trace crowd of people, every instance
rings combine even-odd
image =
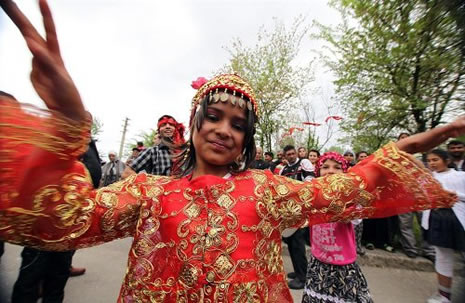
[[[20,29],[33,56],[32,84],[48,108],[46,112],[20,103],[11,94],[0,94],[0,138],[2,157],[0,176],[0,239],[25,246],[19,276],[13,291],[12,302],[58,302],[63,302],[65,285],[72,270],[72,257],[76,249],[92,246],[124,237],[133,237],[126,273],[117,302],[293,302],[289,289],[303,289],[303,302],[372,302],[368,284],[355,259],[365,250],[377,247],[393,252],[394,248],[395,216],[399,214],[399,239],[403,250],[409,257],[424,256],[434,261],[438,277],[438,292],[428,302],[450,302],[454,251],[465,252],[465,200],[464,143],[455,139],[447,143],[448,151],[436,148],[442,143],[465,133],[465,117],[423,133],[401,136],[373,153],[346,151],[342,155],[332,151],[324,153],[290,145],[277,152],[277,157],[255,145],[254,134],[260,111],[254,92],[249,83],[236,74],[221,74],[210,79],[200,78],[191,84],[196,91],[191,103],[188,139],[184,135],[185,127],[169,114],[159,117],[157,125],[159,137],[153,146],[136,148],[124,163],[111,151],[108,162],[101,167],[95,144],[90,138],[90,116],[83,106],[79,93],[63,63],[50,10],[45,0],[39,1],[47,37],[41,36],[12,1],[2,0],[0,5]],[[425,246],[415,247],[412,219],[420,214]],[[287,244],[294,271],[285,275],[282,260],[282,242]],[[425,152],[427,169],[413,154]],[[427,252],[426,244],[433,246],[434,255]],[[311,245],[311,256],[306,254],[306,244]]]

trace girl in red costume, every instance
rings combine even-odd
[[[91,246],[123,237],[135,237],[129,254],[128,269],[117,302],[293,302],[286,284],[281,257],[281,231],[287,227],[301,226],[307,219],[311,225],[333,221],[346,221],[363,217],[380,217],[413,210],[452,206],[457,197],[445,191],[408,152],[423,151],[465,131],[465,116],[445,126],[385,146],[345,174],[334,174],[303,183],[267,172],[246,169],[255,156],[254,130],[259,110],[252,87],[237,75],[221,75],[206,82],[194,83],[198,90],[192,102],[191,135],[178,165],[177,176],[169,177],[138,174],[99,190],[93,190],[86,169],[76,158],[86,149],[91,122],[76,88],[63,63],[50,10],[45,0],[39,1],[47,39],[42,38],[12,1],[0,0],[0,5],[20,29],[33,56],[31,80],[37,92],[50,110],[45,111],[0,98],[0,150],[2,165],[0,171],[0,238],[13,243],[50,250],[67,250]]]

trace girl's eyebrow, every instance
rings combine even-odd
[[[237,122],[243,123],[247,123],[247,119],[239,116],[234,116],[233,119],[234,120]]]

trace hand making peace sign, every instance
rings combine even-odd
[[[87,118],[87,114],[81,100],[79,93],[62,60],[54,23],[51,12],[46,0],[38,0],[46,34],[46,40],[41,36],[30,22],[13,1],[9,0],[0,0],[0,6],[17,26],[26,41],[27,45],[33,56],[31,76],[31,81],[37,93],[45,103],[49,109],[58,111],[67,117],[77,121],[81,121]]]

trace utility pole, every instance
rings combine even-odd
[[[123,155],[122,156],[124,147],[126,134],[129,120],[130,119],[126,117],[124,121],[122,135],[122,137],[119,152],[119,158],[121,159]]]

